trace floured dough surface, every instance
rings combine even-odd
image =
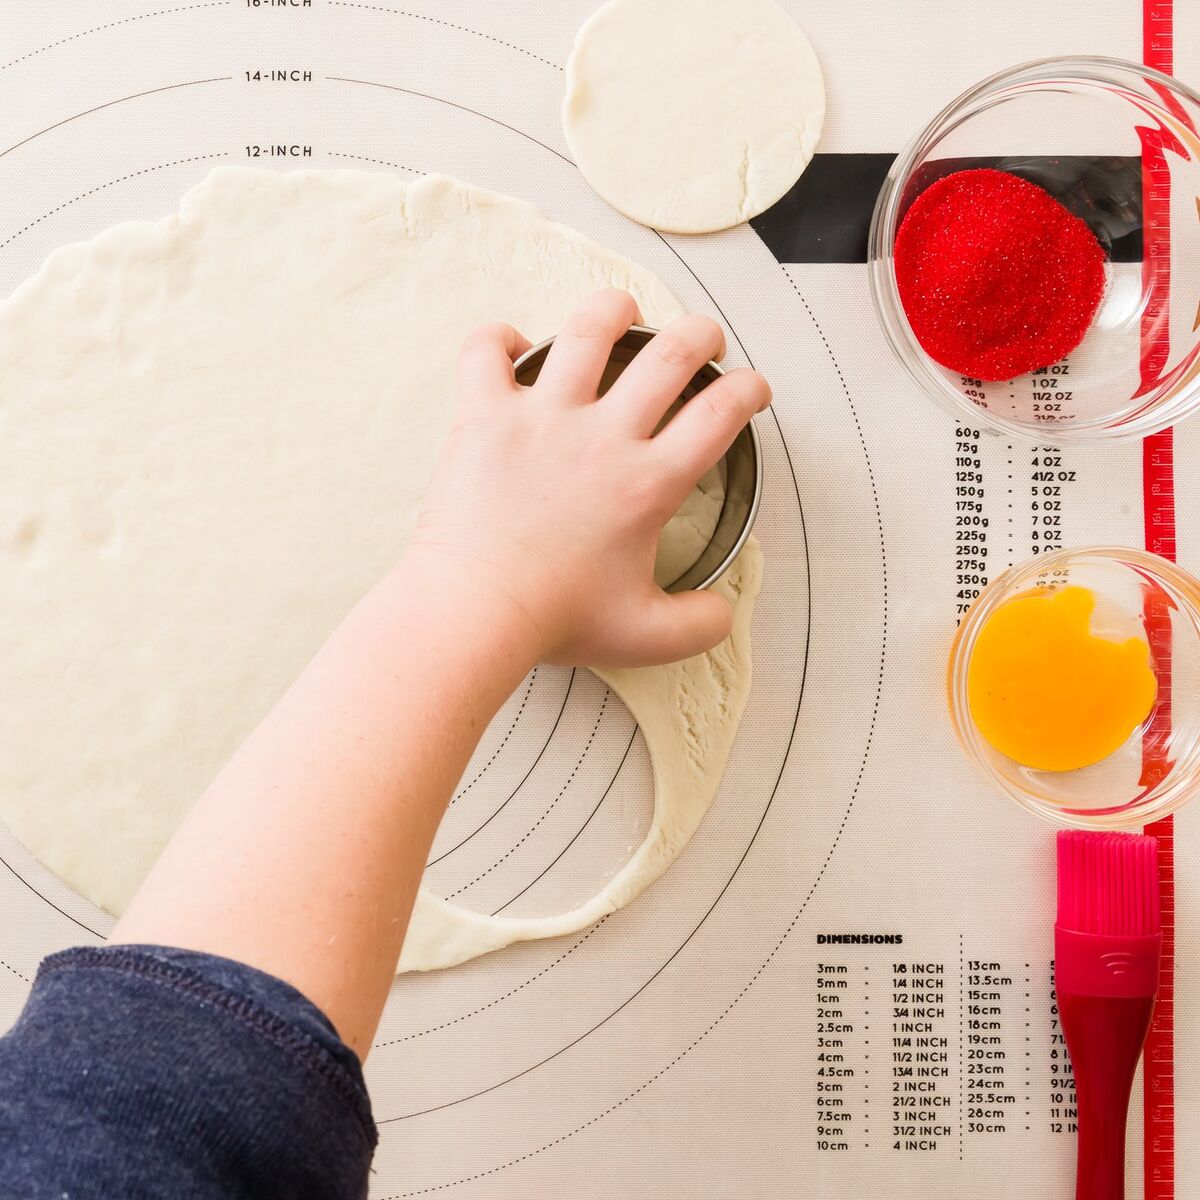
[[[566,69],[563,126],[568,145],[584,177],[605,200],[636,221],[668,232],[700,234],[745,222],[771,206],[791,188],[812,158],[825,116],[823,73],[807,36],[773,0],[610,0],[581,27]]]
[[[391,175],[350,171],[272,172],[222,168],[183,198],[179,213],[157,223],[128,224],[56,253],[0,310],[0,666],[5,682],[0,722],[0,817],[31,852],[80,893],[112,912],[121,912],[186,810],[347,610],[392,564],[410,537],[417,506],[452,416],[454,362],[464,333],[486,320],[509,321],[537,342],[555,331],[568,311],[599,286],[629,288],[647,320],[660,325],[681,312],[677,300],[653,274],[551,221],[528,204],[434,176],[409,184]],[[748,620],[758,577],[758,548],[749,546],[725,585],[735,597],[738,630],[722,648],[685,664],[608,676],[642,727],[651,751],[656,787],[655,818],[645,846],[597,899],[552,924],[490,920],[422,894],[404,953],[408,968],[444,966],[521,938],[564,932],[628,901],[661,873],[686,841],[714,796],[749,686]],[[683,518],[671,540],[696,536],[694,520]]]
[[[664,528],[654,571],[656,584],[665,588],[680,578],[692,567],[711,540],[723,510],[726,493],[726,468],[723,460],[705,474]]]

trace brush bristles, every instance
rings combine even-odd
[[[1061,831],[1057,839],[1058,893],[1058,924],[1064,928],[1084,933],[1136,937],[1160,932],[1160,911],[1157,838],[1134,834]]]

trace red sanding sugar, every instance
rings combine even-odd
[[[894,244],[896,277],[902,305],[918,341],[932,359],[960,374],[984,380],[1006,380],[1056,363],[1082,342],[1097,309],[1105,286],[1105,252],[1087,225],[1039,186],[998,169],[977,169],[955,172],[936,181],[918,196],[902,221]]]

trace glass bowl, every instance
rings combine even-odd
[[[1167,560],[1142,550],[1103,546],[1053,551],[1009,570],[988,584],[962,619],[951,650],[947,680],[950,715],[959,741],[972,764],[989,783],[1028,809],[1059,824],[1108,829],[1144,824],[1168,814],[1190,799],[1200,787],[1200,582]],[[1147,718],[1115,752],[1096,764],[1071,771],[1048,771],[1025,767],[998,751],[982,737],[971,718],[967,682],[970,659],[981,629],[1001,603],[1033,588],[1060,588],[1070,584],[1088,587],[1098,598],[1091,620],[1092,633],[1119,639],[1139,635],[1149,642],[1159,693]]]
[[[1035,61],[992,76],[954,101],[898,156],[883,184],[873,215],[868,255],[872,295],[886,336],[901,361],[926,392],[951,413],[998,433],[1057,445],[1141,437],[1175,423],[1200,405],[1200,331],[1194,328],[1200,291],[1200,231],[1195,200],[1200,190],[1200,95],[1170,77],[1134,63],[1109,58],[1073,57]],[[1082,344],[1063,361],[1012,381],[984,382],[945,369],[924,352],[905,317],[896,282],[893,251],[897,230],[910,205],[928,185],[954,171],[980,167],[996,167],[1041,185],[1088,224],[1106,250],[1108,279],[1101,305]]]

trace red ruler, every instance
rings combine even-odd
[[[1175,1200],[1174,938],[1174,821],[1169,817],[1147,826],[1146,832],[1159,837],[1162,899],[1163,954],[1158,1001],[1147,1042],[1143,1066],[1144,1200]],[[1141,322],[1141,385],[1145,392],[1161,375],[1169,354],[1170,227],[1170,175],[1165,146],[1154,130],[1142,130],[1144,259],[1142,276],[1150,297]],[[1168,429],[1145,439],[1143,449],[1145,548],[1174,561],[1176,554],[1173,430]],[[1170,617],[1149,607],[1145,615],[1149,642],[1159,668],[1160,688],[1165,691],[1154,727],[1147,731],[1143,749],[1143,782],[1150,783],[1165,770],[1167,752],[1163,734],[1170,721]],[[1145,64],[1169,74],[1173,69],[1173,0],[1143,0],[1143,57]]]

